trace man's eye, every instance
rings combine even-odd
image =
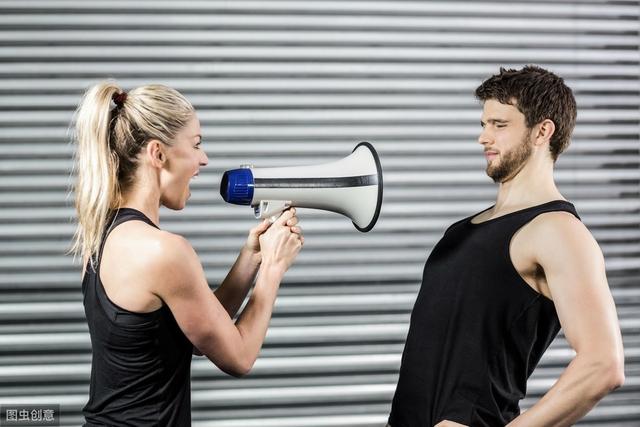
[[[507,126],[504,124],[497,124],[496,127],[499,128],[503,128]]]

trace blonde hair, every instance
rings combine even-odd
[[[148,141],[154,139],[171,146],[176,135],[191,119],[194,109],[190,102],[176,90],[163,85],[145,85],[126,93],[113,81],[106,81],[90,87],[85,93],[75,113],[74,140],[77,144],[75,156],[74,169],[77,175],[74,187],[77,224],[71,251],[75,256],[79,255],[84,262],[89,259],[94,267],[94,256],[98,253],[106,224],[115,209],[120,207],[123,195],[134,183],[138,155]]]

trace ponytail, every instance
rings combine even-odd
[[[118,180],[118,157],[110,147],[111,121],[113,117],[111,105],[113,96],[123,92],[114,82],[104,82],[94,86],[86,92],[76,112],[75,129],[75,139],[77,143],[75,158],[76,179],[75,190],[75,204],[78,222],[71,251],[85,261],[98,252],[106,221],[111,210],[118,206],[121,196]]]

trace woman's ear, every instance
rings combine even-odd
[[[157,140],[153,139],[147,143],[146,148],[146,154],[147,158],[152,166],[159,168],[163,167],[166,161],[166,154],[164,151],[164,144]]]

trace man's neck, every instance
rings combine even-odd
[[[494,212],[509,211],[539,204],[558,199],[565,199],[556,187],[553,176],[553,163],[540,161],[540,162],[531,161],[526,164],[516,175],[499,184],[498,192]]]

